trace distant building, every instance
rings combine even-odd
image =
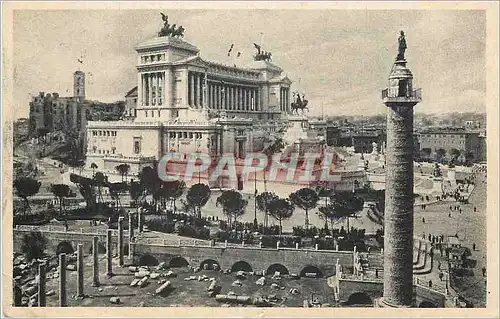
[[[457,150],[460,152],[460,157],[464,160],[468,160],[474,162],[483,161],[485,143],[481,143],[480,132],[462,129],[445,130],[434,129],[420,132],[419,137],[421,153],[428,155],[430,158],[435,159],[440,156],[440,152],[444,152],[444,157],[450,159]]]
[[[136,86],[129,91],[128,91],[126,95],[125,96],[125,110],[123,115],[124,119],[130,119],[136,117],[137,117],[137,111],[138,91],[138,87]]]
[[[57,93],[50,93],[40,92],[37,96],[33,96],[30,103],[29,120],[29,132],[30,136],[42,135],[50,132],[59,131],[75,135],[85,132],[87,121],[94,120],[117,120],[122,116],[123,110],[123,102],[109,103],[103,103],[95,101],[90,101],[85,99],[85,73],[81,71],[75,71],[73,79],[73,91],[74,95],[70,97],[62,97]]]
[[[339,142],[341,134],[341,133],[340,129],[336,126],[331,124],[328,124],[326,128],[326,142],[328,146],[339,146]]]

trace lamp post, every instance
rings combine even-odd
[[[256,231],[258,226],[257,217],[257,200],[256,198],[258,193],[257,188],[257,174],[255,171],[254,178],[254,228]]]

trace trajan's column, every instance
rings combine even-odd
[[[406,48],[406,39],[402,30],[399,39],[399,51],[389,77],[389,87],[382,91],[383,102],[387,107],[387,137],[386,160],[386,179],[384,224],[384,287],[383,296],[378,306],[393,307],[412,307],[414,298],[413,291],[413,156],[413,107],[421,101],[421,91],[412,89],[413,76],[407,65],[404,55]]]

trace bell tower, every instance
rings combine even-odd
[[[389,77],[389,86],[382,91],[382,99],[387,108],[386,180],[384,223],[384,285],[383,296],[378,305],[385,307],[412,307],[414,298],[413,287],[413,182],[413,107],[421,101],[421,89],[413,90],[413,76],[407,65],[404,55],[406,48],[406,41],[403,30],[400,33],[398,54]]]
[[[85,73],[82,71],[77,71],[75,72],[74,73],[74,93],[73,95],[79,102],[83,102],[85,99]]]

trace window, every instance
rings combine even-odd
[[[102,136],[102,131],[99,131],[99,136]]]
[[[110,131],[107,131],[107,136],[110,136]]]
[[[189,134],[189,138],[192,139],[193,138],[193,134],[191,131]]]
[[[160,117],[160,110],[158,110],[158,117]]]
[[[134,109],[134,117],[137,117],[137,109]]]
[[[146,109],[145,113],[145,117],[148,117],[148,111]]]
[[[114,146],[112,149],[112,154],[116,154],[115,153],[116,148]]]
[[[134,138],[134,154],[139,154],[141,151],[141,138]]]
[[[183,138],[187,138],[188,136],[187,132],[183,132]]]

